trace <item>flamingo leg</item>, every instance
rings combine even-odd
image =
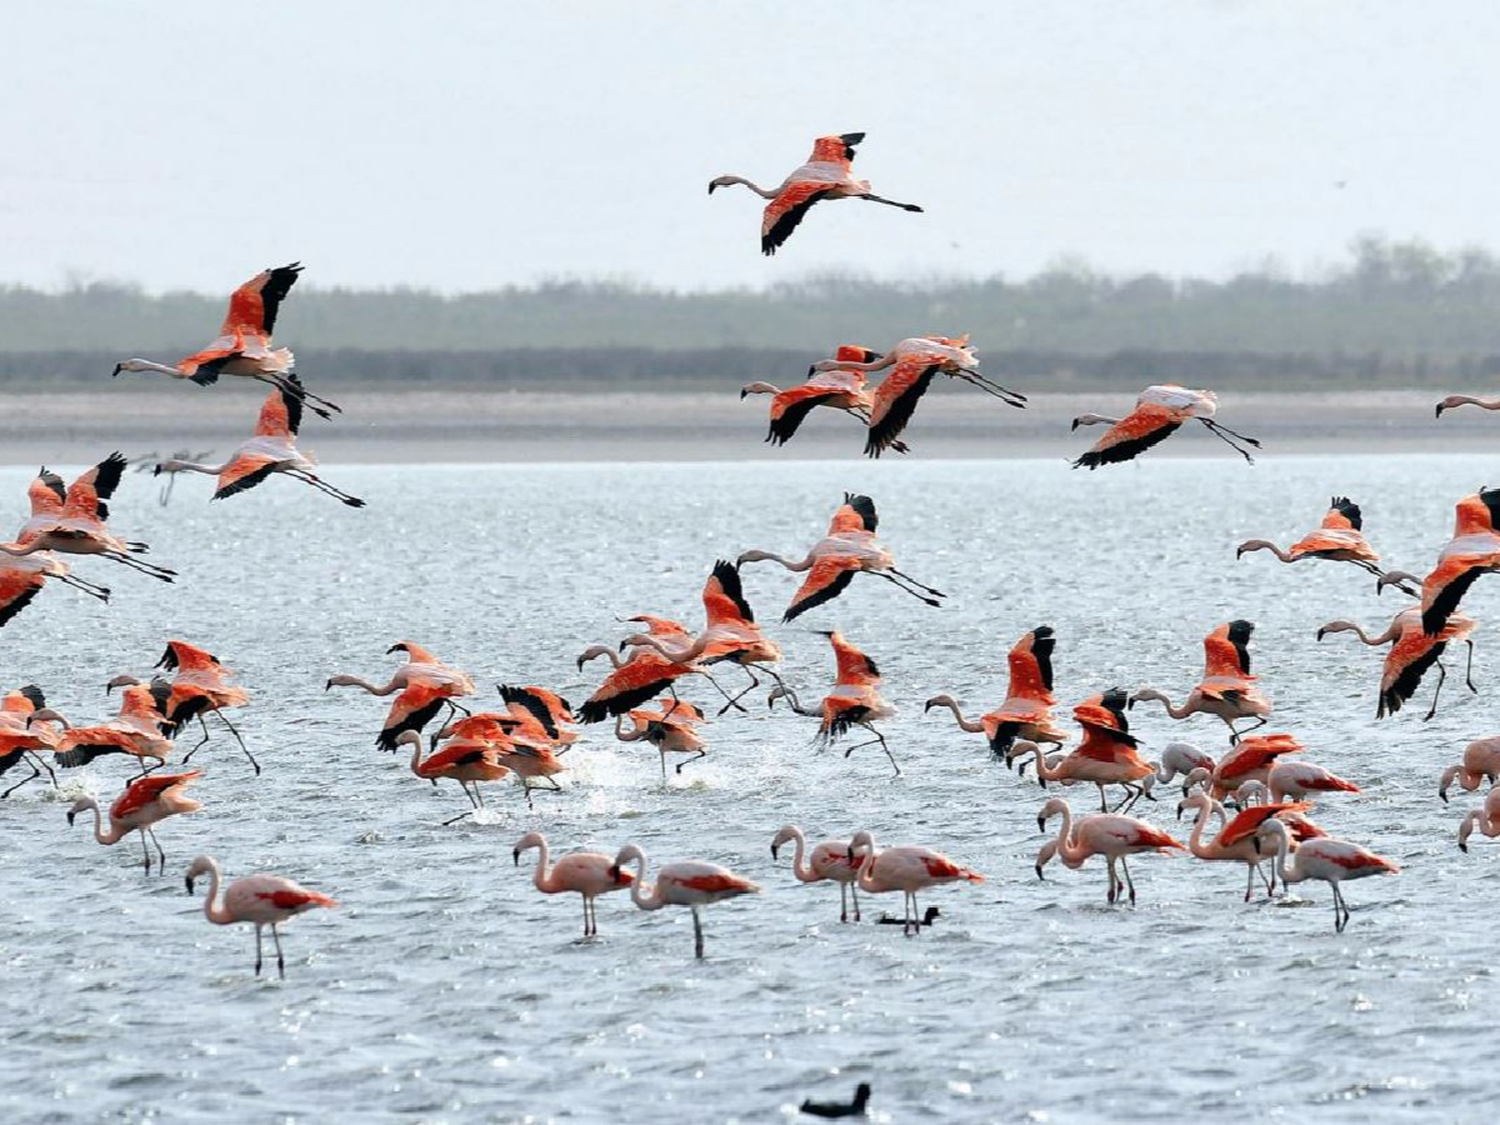
[[[183,764],[189,762],[194,754],[210,741],[210,734],[206,725],[204,715],[201,711],[197,717],[204,735],[183,758]]]
[[[721,716],[733,706],[739,706],[739,700],[760,686],[760,681],[748,664],[741,664],[742,669],[746,672],[750,680],[750,685],[744,689],[725,704],[717,714]]]
[[[667,784],[668,780],[665,762],[666,752],[659,748],[659,756],[661,765],[662,779],[663,785]]]
[[[878,743],[892,764],[894,771],[893,776],[901,776],[900,768],[889,748],[885,736],[867,724],[861,723],[861,726],[875,736],[874,738],[847,748],[844,754],[846,760],[854,750],[870,745]]]
[[[261,775],[261,768],[258,762],[248,748],[241,734],[229,718],[220,710],[215,710],[215,714],[226,726],[237,741],[242,751],[252,766],[255,776]]]
[[[920,212],[924,209],[917,205],[896,201],[868,193],[865,193],[858,197],[873,202],[895,207],[910,212]]]
[[[583,936],[587,939],[591,934],[589,904],[590,901],[588,896],[582,896],[583,900]]]
[[[330,401],[321,398],[279,375],[269,374],[255,374],[253,378],[273,386],[299,400],[311,411],[326,420],[331,418],[329,411],[342,413],[342,409]],[[321,404],[324,409],[314,403]]]
[[[840,881],[841,913],[840,920],[842,924],[848,922],[848,910],[847,905],[848,885]]]
[[[7,798],[11,793],[20,788],[30,781],[41,775],[34,762],[28,760],[26,764],[30,765],[32,770],[31,774],[2,792],[0,792],[0,799]]]
[[[699,674],[703,675],[719,692],[734,707],[742,713],[748,714],[745,708],[735,700],[732,700],[721,684],[709,673],[705,670],[700,670]],[[674,684],[670,684],[669,689],[672,693],[674,705],[680,702],[677,697]]]
[[[1114,904],[1116,900],[1117,875],[1116,872],[1116,861],[1115,857],[1111,856],[1107,858],[1107,868],[1109,884],[1107,896],[1107,900],[1110,904]]]
[[[1424,721],[1430,721],[1435,715],[1441,690],[1446,677],[1446,667],[1441,660],[1437,660],[1437,665],[1440,673],[1438,681],[1434,694],[1432,703],[1428,713],[1424,717]]]
[[[101,557],[107,558],[127,566],[149,576],[168,582],[172,582],[177,572],[135,560],[128,555],[118,552],[108,551],[101,553]]]
[[[883,578],[903,591],[932,607],[940,607],[941,603],[935,599],[927,596],[907,586],[888,572],[876,570],[867,572]]]
[[[108,602],[111,592],[108,588],[91,583],[71,575],[57,575],[52,577],[56,577],[65,584],[81,591],[104,602]]]
[[[1244,896],[1244,901],[1248,903],[1251,899],[1253,890],[1255,874],[1258,870],[1258,865],[1252,864],[1247,864],[1247,884]]]
[[[256,945],[256,953],[254,967],[254,973],[258,978],[261,974],[263,961],[262,952],[262,924],[257,923],[255,927]]]
[[[943,592],[922,583],[894,567],[890,567],[890,572],[914,586],[936,597],[942,598],[947,596]]]
[[[165,861],[165,854],[163,849],[154,833],[154,829],[148,827],[145,832],[157,849],[159,858],[158,871],[159,876],[164,875]]]
[[[1250,464],[1255,464],[1250,452],[1238,444],[1232,439],[1238,439],[1258,449],[1262,446],[1258,440],[1236,432],[1208,418],[1198,418],[1214,435],[1234,449]]]
[[[150,864],[149,846],[145,828],[139,830],[143,847],[143,851],[145,874],[149,876]]]
[[[1122,856],[1120,861],[1121,869],[1124,875],[1125,882],[1128,887],[1130,902],[1133,907],[1136,902],[1136,894],[1135,890],[1128,866],[1128,857]]]
[[[47,773],[52,785],[55,789],[59,787],[55,773],[49,764],[36,751],[32,751],[31,756],[34,764]]]
[[[315,475],[304,470],[287,470],[287,475],[309,484],[349,506],[354,507],[365,507],[365,502],[361,499],[338,489]]]
[[[1338,883],[1330,883],[1333,894],[1336,933],[1342,933],[1347,924],[1349,913],[1343,902]]]
[[[1109,812],[1107,803],[1105,787],[1103,783],[1096,783],[1099,792],[1101,804],[1100,812],[1105,813]]]
[[[279,932],[276,924],[272,923],[270,927],[277,956],[278,978],[284,980],[285,978],[284,959],[282,950],[279,940]]]
[[[800,709],[800,702],[795,692],[785,682],[781,675],[772,668],[765,666],[761,666],[760,670],[771,677],[782,690],[786,698],[790,700],[794,710]]]
[[[1472,640],[1466,639],[1467,650],[1466,677],[1466,685],[1472,693],[1477,694],[1477,688],[1473,685],[1472,678],[1472,666],[1474,654],[1474,645]]]
[[[686,759],[675,767],[675,772],[680,775],[684,767],[692,762],[700,759],[706,756],[706,750],[700,748],[692,757]]]
[[[854,919],[856,923],[861,921],[861,915],[857,893],[857,886],[850,886],[850,892],[854,909]]]
[[[692,905],[691,910],[693,919],[695,940],[695,957],[700,960],[704,958],[704,941],[698,905]]]

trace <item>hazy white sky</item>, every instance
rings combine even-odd
[[[626,277],[674,287],[756,284],[842,266],[881,275],[1028,273],[1071,253],[1106,269],[1221,274],[1274,255],[1296,270],[1337,258],[1357,231],[1499,247],[1500,6],[1490,2],[1213,2],[745,3],[267,0],[238,4],[183,0],[51,0],[13,6],[6,16],[5,95],[0,104],[0,280],[59,285],[72,274],[138,280],[153,288],[226,289],[260,266],[300,257],[317,285],[416,284],[457,291],[556,277]],[[758,255],[760,201],[742,189],[706,196],[707,179],[731,171],[771,184],[804,159],[816,134],[867,131],[855,168],[881,193],[926,205],[925,216],[850,201],[817,207],[776,259]]]

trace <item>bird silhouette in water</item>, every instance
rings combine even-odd
[[[872,1090],[868,1083],[859,1083],[851,1103],[823,1103],[815,1102],[810,1099],[804,1101],[799,1108],[801,1113],[824,1118],[863,1117],[867,1116],[866,1106]]]
[[[930,927],[940,915],[940,909],[936,906],[929,906],[925,911],[922,918],[916,922],[917,928]],[[877,924],[892,925],[904,925],[904,919],[894,917],[887,914],[883,914],[877,921]]]

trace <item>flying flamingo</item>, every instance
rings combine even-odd
[[[667,781],[665,760],[668,753],[693,755],[675,766],[675,772],[681,774],[683,766],[707,756],[706,743],[694,728],[696,723],[704,721],[703,712],[692,703],[668,698],[659,701],[660,711],[632,710],[616,717],[615,737],[622,742],[647,741],[659,751],[663,783]],[[632,727],[628,730],[623,726],[625,717],[631,718]]]
[[[1400,873],[1398,865],[1357,845],[1331,837],[1324,837],[1308,840],[1298,845],[1291,866],[1287,862],[1292,833],[1286,824],[1274,818],[1265,822],[1263,831],[1276,842],[1275,868],[1284,885],[1311,879],[1327,882],[1332,888],[1335,913],[1335,931],[1341,933],[1347,924],[1351,913],[1342,895],[1340,882],[1389,873]]]
[[[1046,832],[1046,821],[1056,814],[1062,817],[1061,831],[1055,841],[1049,841],[1038,854],[1035,869],[1039,879],[1047,862],[1055,856],[1071,869],[1078,869],[1093,855],[1106,857],[1109,881],[1107,901],[1113,905],[1128,891],[1131,904],[1136,903],[1136,894],[1128,866],[1128,857],[1137,854],[1170,854],[1173,849],[1184,850],[1184,846],[1168,834],[1137,818],[1109,813],[1089,814],[1075,821],[1069,804],[1061,798],[1050,798],[1038,814],[1038,832]]]
[[[728,694],[699,661],[681,662],[666,657],[648,648],[637,647],[628,659],[621,659],[610,646],[596,645],[585,650],[577,659],[578,668],[596,657],[605,656],[615,669],[577,712],[580,723],[591,724],[622,715],[664,690],[669,690],[676,701],[675,680],[687,675],[702,675],[728,700]],[[628,620],[646,623],[651,634],[659,638],[675,638],[685,648],[694,642],[679,622],[649,615],[638,615]]]
[[[315,908],[332,908],[338,905],[335,899],[304,887],[288,879],[273,874],[255,874],[229,882],[221,902],[218,897],[221,875],[217,860],[208,856],[198,856],[188,868],[185,881],[188,895],[193,895],[195,880],[207,873],[210,887],[204,903],[204,914],[212,924],[226,925],[244,922],[254,924],[256,937],[255,975],[259,977],[262,967],[262,929],[270,927],[276,951],[279,979],[285,979],[284,961],[277,927],[297,915]]]
[[[55,788],[57,784],[54,771],[42,755],[50,755],[55,749],[59,737],[49,726],[32,724],[30,720],[37,711],[45,708],[45,695],[37,685],[30,684],[10,692],[0,699],[0,776],[24,762],[31,767],[31,774],[0,792],[0,799],[6,798],[13,792],[46,772]]]
[[[577,721],[567,700],[548,689],[536,686],[517,687],[501,684],[497,688],[510,713],[517,721],[510,733],[564,747],[577,741],[578,733],[570,728]]]
[[[606,854],[591,852],[576,852],[561,856],[549,867],[549,844],[541,832],[531,832],[522,837],[513,848],[513,861],[518,867],[522,851],[535,848],[539,853],[533,881],[537,890],[545,894],[576,893],[582,897],[584,916],[583,938],[597,936],[596,896],[630,887],[635,878],[632,873],[621,869]]]
[[[841,923],[849,922],[848,898],[852,892],[854,921],[859,922],[861,918],[856,885],[859,876],[861,864],[850,859],[850,842],[846,840],[827,840],[819,843],[812,848],[808,861],[804,862],[807,845],[805,836],[800,826],[786,825],[779,830],[771,844],[773,859],[779,858],[779,847],[794,842],[795,848],[792,864],[793,875],[802,883],[830,881],[839,884],[841,899]]]
[[[1482,489],[1459,501],[1455,508],[1455,528],[1453,536],[1440,553],[1437,565],[1422,581],[1422,625],[1428,636],[1439,636],[1471,585],[1482,575],[1500,570],[1500,534],[1496,525],[1500,517],[1500,489]],[[1389,581],[1398,572],[1390,572],[1377,586]],[[1401,572],[1400,577],[1412,577]]]
[[[298,377],[289,373],[285,378],[287,386],[273,390],[266,398],[259,415],[253,437],[242,443],[228,460],[218,465],[208,465],[182,460],[167,460],[156,466],[156,474],[191,472],[218,477],[218,485],[212,500],[219,500],[249,490],[277,472],[308,484],[352,507],[364,507],[364,501],[329,484],[314,472],[318,462],[311,454],[298,451],[296,444],[304,402]]]
[[[1080,415],[1073,420],[1072,430],[1084,425],[1104,424],[1111,428],[1094,445],[1073,463],[1073,467],[1086,467],[1092,470],[1107,464],[1129,461],[1167,438],[1189,420],[1196,419],[1253,465],[1253,459],[1248,451],[1236,443],[1235,438],[1259,449],[1261,442],[1223,426],[1214,420],[1217,407],[1217,396],[1211,391],[1190,389],[1171,384],[1149,386],[1138,396],[1136,408],[1122,420],[1094,414]]]
[[[1470,742],[1465,748],[1460,762],[1446,768],[1440,778],[1439,796],[1445,804],[1449,802],[1448,790],[1455,781],[1467,792],[1473,792],[1486,782],[1493,786],[1500,782],[1500,735]]]
[[[507,777],[511,770],[501,764],[497,747],[488,741],[460,736],[424,760],[422,739],[419,731],[403,730],[395,738],[396,746],[411,745],[413,749],[410,767],[413,774],[436,784],[440,778],[458,781],[471,805],[471,809],[443,822],[444,827],[473,815],[485,806],[477,783],[484,781],[496,781]]]
[[[1256,846],[1253,839],[1268,818],[1281,817],[1283,813],[1300,813],[1311,807],[1304,804],[1262,804],[1246,807],[1231,821],[1223,825],[1219,834],[1214,840],[1205,842],[1202,837],[1210,819],[1216,814],[1227,820],[1223,806],[1206,793],[1199,792],[1186,797],[1178,806],[1177,814],[1180,819],[1184,810],[1192,808],[1197,814],[1187,848],[1195,857],[1209,861],[1240,862],[1247,866],[1247,880],[1244,901],[1249,902],[1252,897],[1255,877],[1266,857]],[[1272,891],[1273,885],[1267,881],[1267,894]]]
[[[873,726],[874,722],[893,717],[896,711],[879,693],[881,677],[874,661],[834,631],[826,633],[836,657],[837,676],[834,688],[823,700],[819,709],[804,709],[796,698],[783,687],[774,688],[769,702],[785,695],[793,709],[800,714],[822,718],[816,739],[825,746],[836,742],[854,726],[860,727],[874,737],[848,747],[843,754],[847,759],[854,750],[877,743],[893,765],[895,777],[902,774],[883,734]]]
[[[791,439],[813,409],[822,406],[841,411],[868,425],[874,400],[870,392],[865,389],[866,377],[863,372],[840,367],[828,372],[811,372],[804,383],[784,390],[768,382],[756,381],[745,385],[740,392],[741,401],[753,394],[772,395],[769,414],[769,428],[764,442],[782,446]],[[872,361],[880,354],[858,345],[840,345],[836,353],[837,362]],[[893,442],[892,447],[903,453],[909,451],[903,443]]]
[[[1039,746],[1028,740],[1017,740],[1008,757],[1009,762],[1023,761],[1027,756],[1035,757],[1039,782],[1045,787],[1048,781],[1093,783],[1099,788],[1101,811],[1108,811],[1104,786],[1114,784],[1126,789],[1126,795],[1119,808],[1128,808],[1143,796],[1151,800],[1145,780],[1155,776],[1156,767],[1139,756],[1137,739],[1130,734],[1126,714],[1126,692],[1117,688],[1085,700],[1074,709],[1074,718],[1084,729],[1084,741],[1073,751],[1054,765],[1043,755]]]
[[[1246,736],[1211,770],[1202,767],[1193,769],[1184,780],[1184,789],[1190,789],[1200,784],[1206,785],[1213,796],[1222,800],[1234,792],[1246,781],[1253,780],[1268,784],[1270,772],[1281,755],[1301,752],[1305,749],[1292,735],[1285,733]]]
[[[985,877],[975,871],[957,864],[943,854],[921,846],[902,846],[877,848],[872,832],[860,829],[851,839],[847,853],[848,861],[859,869],[855,887],[869,894],[903,892],[905,908],[903,930],[904,935],[921,934],[920,913],[916,897],[918,893],[932,887],[957,882],[981,883]]]
[[[170,695],[170,685],[159,679],[148,685],[131,685],[124,689],[117,719],[107,723],[84,727],[73,727],[63,715],[50,708],[39,709],[30,716],[27,722],[52,721],[63,727],[64,732],[56,747],[55,763],[62,768],[79,768],[99,757],[114,754],[124,754],[134,758],[144,774],[148,772],[144,759],[154,759],[157,763],[152,769],[162,767],[173,750],[173,741],[162,732],[166,721],[163,709]]]
[[[197,770],[180,774],[158,774],[140,777],[130,783],[122,794],[109,808],[110,829],[106,832],[103,828],[99,805],[94,797],[85,797],[76,801],[67,814],[68,824],[72,825],[80,812],[92,810],[95,821],[94,831],[97,842],[104,845],[114,845],[132,832],[140,832],[143,845],[145,873],[149,875],[151,865],[147,840],[156,845],[160,859],[158,874],[164,874],[165,854],[151,826],[173,814],[196,812],[202,807],[200,803],[188,797],[184,791],[202,774]]]
[[[772,666],[783,658],[780,647],[764,635],[744,595],[739,573],[735,565],[723,559],[716,561],[702,592],[707,627],[695,638],[661,636],[653,633],[637,634],[627,637],[620,647],[650,648],[677,663],[689,665],[699,662],[710,665],[726,662],[736,664],[744,669],[750,680],[750,685],[725,703],[719,714],[739,705],[739,700],[762,683],[755,674],[756,666],[785,688],[785,683]]]
[[[55,579],[90,596],[107,603],[110,597],[110,590],[72,575],[68,566],[50,552],[42,551],[20,558],[0,560],[0,627],[6,625],[31,603],[50,579]]]
[[[696,959],[704,958],[704,942],[700,914],[700,907],[727,899],[761,891],[759,886],[721,866],[700,861],[685,861],[663,865],[658,870],[655,884],[647,890],[646,879],[648,861],[645,852],[636,844],[626,844],[619,851],[609,873],[617,881],[625,874],[619,869],[632,861],[638,864],[631,892],[632,902],[642,910],[653,911],[669,905],[689,906],[693,918]]]
[[[739,556],[736,566],[759,561],[773,561],[793,572],[810,572],[793,598],[782,620],[788,622],[806,611],[840,596],[856,573],[871,573],[886,580],[929,606],[939,606],[943,593],[920,583],[895,568],[893,555],[874,537],[879,520],[874,504],[868,496],[846,493],[844,502],[835,513],[826,537],[814,545],[805,558],[797,562],[763,550],[748,550]]]
[[[709,182],[708,191],[710,195],[719,187],[743,185],[769,202],[764,212],[761,234],[761,253],[772,256],[788,238],[814,204],[825,199],[859,198],[892,206],[910,212],[922,212],[921,207],[884,198],[871,192],[869,181],[855,179],[851,170],[855,146],[863,142],[865,134],[861,132],[820,137],[815,142],[809,160],[789,174],[776,189],[765,189],[738,175],[721,175]]]
[[[466,710],[454,700],[475,694],[475,683],[468,675],[445,664],[429,651],[414,642],[402,641],[391,646],[386,653],[405,652],[407,659],[386,685],[376,686],[356,676],[341,674],[332,676],[325,684],[325,690],[340,686],[358,687],[370,694],[383,697],[400,692],[390,708],[384,725],[376,740],[379,749],[395,752],[397,736],[407,730],[421,731],[445,706],[451,715]]]
[[[163,581],[171,582],[176,572],[132,557],[149,549],[145,543],[121,540],[111,533],[105,523],[109,516],[108,501],[118,486],[127,462],[117,451],[79,477],[63,493],[61,479],[43,469],[29,492],[33,499],[33,512],[39,482],[61,500],[61,506],[39,516],[34,515],[23,528],[16,544],[0,544],[0,552],[16,558],[48,551],[64,554],[101,556]]]
[[[1446,677],[1446,667],[1441,659],[1450,643],[1461,640],[1468,646],[1467,687],[1477,693],[1472,681],[1473,642],[1470,635],[1478,624],[1462,613],[1453,612],[1437,636],[1429,636],[1423,627],[1420,608],[1414,606],[1397,613],[1384,632],[1372,637],[1359,624],[1343,620],[1328,622],[1317,630],[1317,640],[1336,632],[1353,632],[1365,645],[1376,646],[1390,643],[1391,647],[1385,658],[1379,690],[1376,717],[1382,718],[1399,710],[1416,691],[1427,671],[1436,663],[1439,670],[1439,679],[1429,711],[1423,721],[1432,719],[1436,713],[1441,688]]]
[[[226,708],[246,706],[251,698],[246,690],[230,682],[232,671],[207,650],[184,641],[171,639],[155,667],[175,673],[172,683],[173,692],[166,715],[173,728],[167,732],[175,737],[191,718],[197,718],[204,736],[183,758],[186,763],[210,739],[205,716],[211,713],[228,728],[259,775],[260,768],[246,746],[238,729],[224,712]]]
[[[125,372],[156,372],[177,379],[187,379],[201,386],[213,385],[221,374],[253,378],[308,400],[310,408],[321,417],[330,418],[329,410],[339,412],[339,407],[302,389],[291,377],[295,357],[288,348],[271,348],[271,337],[280,307],[303,268],[299,262],[261,272],[233,292],[219,336],[198,352],[170,365],[133,357],[117,364],[112,376]]]
[[[1362,514],[1359,505],[1346,497],[1336,497],[1332,499],[1319,528],[1284,550],[1268,540],[1253,539],[1240,544],[1236,551],[1236,559],[1254,551],[1269,550],[1281,563],[1292,563],[1306,559],[1321,559],[1349,562],[1359,566],[1378,577],[1384,577],[1384,571],[1376,565],[1381,557],[1368,542],[1362,531]]]
[[[1271,703],[1254,684],[1256,678],[1250,674],[1251,660],[1248,648],[1255,626],[1247,620],[1236,620],[1216,627],[1204,640],[1205,666],[1203,679],[1177,708],[1166,695],[1154,688],[1142,688],[1131,697],[1130,707],[1141,701],[1152,700],[1163,703],[1169,716],[1179,721],[1197,712],[1217,716],[1229,727],[1233,744],[1245,734],[1265,724],[1272,709]],[[1241,718],[1254,718],[1256,722],[1242,731],[1233,724]]]
[[[1500,399],[1492,399],[1488,400],[1466,395],[1452,395],[1445,398],[1435,406],[1435,417],[1439,419],[1444,411],[1464,405],[1473,405],[1488,411],[1500,410]]]
[[[1054,704],[1052,655],[1056,644],[1053,628],[1043,625],[1024,634],[1008,653],[1009,682],[1006,697],[999,707],[975,721],[965,718],[952,695],[942,694],[925,701],[924,713],[936,707],[946,707],[952,712],[961,730],[985,734],[993,757],[1004,758],[1017,738],[1060,745],[1066,740],[1066,734],[1055,725],[1051,708]]]
[[[1466,814],[1460,824],[1458,832],[1458,846],[1463,852],[1468,852],[1468,839],[1476,830],[1486,837],[1493,838],[1500,836],[1500,788],[1494,788],[1487,794],[1482,808],[1473,810]]]

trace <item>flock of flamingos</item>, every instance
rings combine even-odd
[[[1290,733],[1259,733],[1273,710],[1251,671],[1252,622],[1218,624],[1205,638],[1203,679],[1179,705],[1155,689],[1101,691],[1072,708],[1082,739],[1072,751],[1054,708],[1053,629],[1042,625],[1022,634],[1008,654],[1009,688],[998,707],[972,720],[949,694],[929,699],[925,709],[949,710],[962,730],[983,736],[993,757],[1047,785],[1096,787],[1100,811],[1078,814],[1058,796],[1040,806],[1038,828],[1059,827],[1035,858],[1037,875],[1054,859],[1073,869],[1103,858],[1111,903],[1136,899],[1130,857],[1179,851],[1245,869],[1245,896],[1310,879],[1330,884],[1337,931],[1349,921],[1341,884],[1398,868],[1360,845],[1331,837],[1313,821],[1314,801],[1349,799],[1359,786],[1308,761]],[[461,701],[477,694],[473,678],[412,641],[392,645],[404,661],[384,684],[339,674],[326,683],[393,698],[376,742],[383,751],[410,751],[410,769],[419,779],[456,781],[472,812],[485,806],[482,785],[516,777],[529,803],[534,789],[557,786],[578,726],[610,721],[618,741],[647,743],[660,753],[662,780],[706,753],[703,709],[679,695],[690,686],[709,691],[722,716],[770,680],[768,703],[817,720],[817,741],[884,756],[897,775],[901,769],[878,724],[891,715],[876,661],[836,630],[826,633],[837,669],[833,685],[819,701],[805,698],[776,671],[782,651],[755,619],[740,579],[744,566],[769,561],[802,577],[781,618],[784,623],[837,599],[857,575],[867,575],[935,608],[946,596],[904,571],[878,537],[878,510],[869,496],[844,495],[824,535],[799,556],[754,549],[713,564],[703,589],[704,628],[645,613],[628,619],[629,635],[580,654],[577,666],[602,657],[611,665],[598,689],[577,708],[544,686],[500,686],[501,710],[472,711]],[[173,639],[148,680],[119,675],[120,712],[107,722],[76,724],[50,706],[34,684],[11,691],[0,703],[0,774],[18,771],[1,797],[42,776],[120,754],[140,771],[105,812],[91,796],[76,801],[66,817],[90,813],[101,845],[140,834],[145,872],[166,867],[155,825],[201,807],[188,793],[200,771],[164,772],[184,734],[200,733],[183,765],[210,739],[210,720],[230,733],[257,774],[261,769],[227,712],[250,701],[224,664],[203,647]],[[1366,646],[1388,646],[1377,692],[1377,716],[1401,710],[1436,665],[1433,716],[1455,643],[1471,646],[1475,624],[1458,607],[1477,577],[1500,569],[1500,489],[1483,489],[1457,502],[1455,530],[1425,578],[1381,569],[1355,501],[1336,496],[1316,529],[1288,548],[1250,540],[1237,553],[1268,551],[1285,564],[1318,558],[1357,566],[1413,599],[1377,634],[1349,621],[1328,622],[1317,636],[1352,631]],[[294,264],[262,272],[233,293],[218,339],[174,365],[128,358],[114,372],[155,372],[205,386],[232,375],[271,385],[253,433],[223,465],[163,460],[156,473],[202,472],[217,477],[216,500],[245,491],[280,473],[356,508],[365,502],[327,482],[295,445],[304,410],[331,419],[340,409],[301,385],[289,348],[271,346],[277,315],[302,270]],[[843,411],[863,424],[867,455],[909,451],[901,438],[936,375],[948,376],[1022,409],[1026,398],[984,376],[966,339],[918,335],[881,352],[844,344],[790,390],[753,382],[740,395],[771,394],[769,442],[787,443],[815,406]],[[72,573],[63,556],[97,556],[168,583],[175,572],[142,559],[148,545],[111,532],[109,504],[128,462],[114,453],[69,484],[43,467],[28,489],[31,514],[13,543],[0,544],[0,627],[12,621],[51,579],[105,601],[111,591]],[[648,858],[638,846],[553,857],[541,832],[518,840],[513,858],[535,849],[537,890],[581,895],[585,937],[597,933],[596,898],[621,890],[643,911],[683,905],[693,916],[696,955],[704,955],[701,907],[760,889],[744,876],[703,861],[665,863],[648,885]],[[981,881],[982,875],[926,846],[880,846],[867,831],[809,846],[802,830],[789,824],[773,836],[773,856],[790,847],[795,878],[839,887],[841,921],[861,920],[859,893],[904,895],[903,932],[917,934],[937,912],[918,913],[917,895],[941,884]],[[1084,414],[1072,424],[1108,427],[1074,465],[1093,469],[1134,459],[1194,419],[1249,460],[1257,442],[1218,423],[1213,392],[1168,385],[1148,387],[1123,419]],[[727,175],[708,186],[744,185],[766,198],[761,249],[774,254],[816,202],[850,197],[920,211],[875,195],[850,170],[858,133],[817,139],[810,159],[773,190]],[[279,876],[258,873],[222,886],[219,863],[201,855],[187,869],[187,888],[207,877],[206,917],[215,924],[253,924],[259,975],[263,930],[269,926],[283,976],[279,924],[336,900]],[[1217,756],[1174,742],[1152,761],[1130,731],[1129,710],[1141,702],[1161,702],[1174,720],[1201,713],[1223,720],[1229,745]],[[1443,800],[1455,782],[1470,791],[1500,778],[1500,737],[1474,742],[1440,780]],[[1188,844],[1128,812],[1170,781],[1194,820]],[[1481,809],[1465,816],[1458,837],[1500,835],[1500,790],[1491,790]],[[1500,405],[1455,395],[1436,411],[1468,403]],[[744,682],[721,680],[736,666]],[[872,390],[866,377],[888,373]]]

